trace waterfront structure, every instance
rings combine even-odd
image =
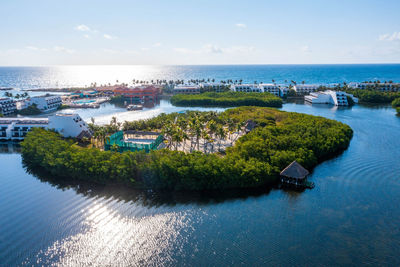
[[[38,96],[32,97],[26,101],[29,101],[30,103],[29,105],[35,104],[39,110],[41,110],[43,112],[49,112],[57,110],[60,105],[61,107],[62,101],[62,100],[60,96],[56,96],[47,95],[43,96]]]
[[[384,82],[385,83],[371,82],[364,82],[362,83],[350,83],[349,82],[348,87],[355,89],[360,89],[364,90],[367,89],[374,90],[378,90],[384,92],[395,92],[400,91],[400,83]]]
[[[116,150],[120,152],[129,151],[138,151],[143,150],[147,152],[158,149],[160,145],[164,140],[163,136],[159,133],[155,132],[151,132],[139,131],[127,130],[129,131],[119,131],[110,136],[106,141],[104,149],[107,151],[110,150]]]
[[[279,86],[271,83],[272,84],[259,84],[259,88],[260,88],[262,92],[267,92],[275,95],[279,97],[281,96],[281,91]]]
[[[341,91],[337,91],[327,90],[328,91],[313,92],[308,95],[304,97],[307,102],[314,104],[332,104],[336,106],[348,106],[347,96],[351,97],[356,104],[359,100],[352,95]]]
[[[130,88],[128,87],[119,87],[115,89],[114,90],[114,94],[123,96],[125,99],[132,103],[135,102],[142,102],[151,101],[155,102],[157,99],[160,92],[159,88],[156,87],[151,85],[141,85],[143,86],[138,86]]]
[[[293,85],[293,89],[297,92],[295,93],[299,95],[304,95],[308,94],[312,92],[316,92],[319,89],[320,85],[316,84],[298,84],[294,86]]]
[[[176,85],[173,90],[173,94],[200,94],[201,90],[200,91],[200,86],[196,85]]]
[[[314,187],[314,183],[307,182],[307,176],[309,175],[309,171],[307,170],[296,161],[294,161],[284,169],[280,174],[280,180],[283,185],[289,185],[297,187],[310,187],[310,188]]]
[[[78,114],[56,114],[47,118],[0,118],[0,140],[9,140],[18,141],[23,140],[27,133],[33,129],[37,127],[47,129],[52,129],[58,132],[65,137],[70,137],[82,139],[84,137],[91,138],[91,132],[86,123]]]
[[[290,89],[289,88],[287,85],[281,85],[280,88],[280,93],[282,97],[287,95]]]
[[[223,92],[228,89],[229,89],[229,85],[227,85],[223,83],[216,83],[209,82],[205,83],[200,83],[200,90],[202,93],[205,92]]]
[[[15,102],[16,106],[16,109],[19,110],[25,109],[29,107],[31,104],[29,100],[20,100]]]
[[[238,92],[263,92],[263,89],[261,88],[256,84],[233,84],[235,85],[231,85],[231,91]]]
[[[110,86],[105,86],[95,87],[95,89],[99,94],[106,95],[111,96],[109,95],[114,95],[114,90],[123,86],[118,85],[112,85],[114,86],[108,85]]]
[[[15,101],[10,98],[0,98],[0,114],[7,115],[9,115],[15,112],[16,110],[16,106]]]

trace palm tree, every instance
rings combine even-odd
[[[220,128],[219,126],[217,130],[218,142],[218,150],[221,151],[221,141],[225,139],[226,137],[226,132],[224,127],[220,126]]]

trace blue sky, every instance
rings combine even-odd
[[[327,0],[323,1],[309,0],[233,1],[207,0],[165,1],[80,0],[1,0],[0,5],[1,16],[0,31],[0,65],[53,65],[76,64],[155,64],[272,64],[353,63],[400,63],[400,0]]]

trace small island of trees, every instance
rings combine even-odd
[[[176,106],[199,106],[203,107],[207,106],[218,107],[227,107],[250,106],[273,107],[282,107],[282,99],[272,94],[268,93],[258,93],[236,92],[223,92],[221,93],[207,92],[202,94],[192,95],[188,95],[180,94],[174,95],[171,99],[171,103]]]
[[[398,115],[400,115],[400,97],[392,101],[392,107],[396,109]]]
[[[97,141],[85,144],[79,143],[75,140],[62,138],[58,133],[38,128],[29,133],[21,144],[24,162],[31,168],[40,168],[57,177],[103,183],[116,183],[162,190],[218,190],[234,188],[255,188],[275,184],[278,180],[280,171],[294,160],[310,170],[318,163],[339,153],[348,147],[353,133],[350,127],[340,122],[320,117],[259,107],[240,107],[227,110],[221,113],[195,112],[163,114],[151,119],[120,124],[113,120],[111,124],[103,126],[92,125]],[[128,129],[157,131],[164,134],[170,145],[166,148],[146,153],[142,151],[134,152],[128,151],[121,153],[114,151],[103,151],[94,145],[100,139],[106,139],[107,135],[121,129]],[[206,139],[203,135],[208,134],[210,139],[218,138],[234,144],[223,148],[202,150],[197,141]],[[182,141],[182,133],[190,134],[188,142],[193,149],[189,151],[176,149]],[[251,119],[255,127],[245,133],[244,124]]]

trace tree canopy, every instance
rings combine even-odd
[[[251,119],[256,123],[256,128],[239,138],[232,147],[226,149],[225,153],[203,153],[199,151],[188,153],[166,149],[152,151],[147,154],[143,152],[129,152],[120,153],[113,151],[105,151],[92,147],[82,147],[70,139],[64,139],[57,133],[41,129],[35,129],[29,133],[21,145],[24,161],[31,166],[38,166],[57,176],[72,179],[78,179],[102,183],[122,183],[140,187],[144,187],[165,190],[218,190],[230,188],[252,188],[265,186],[277,182],[279,176],[279,172],[291,162],[295,160],[308,169],[312,168],[319,162],[335,155],[348,147],[353,133],[350,127],[342,123],[324,118],[303,114],[279,111],[275,109],[258,107],[239,107],[215,114],[215,121],[220,121],[228,120],[240,124]],[[191,113],[175,114],[162,114],[153,119],[123,124],[124,128],[136,129],[143,128],[161,131],[163,124],[171,120],[178,121],[185,121],[192,117]],[[198,111],[196,115],[206,115]]]
[[[273,107],[282,107],[282,99],[272,94],[268,93],[258,93],[236,92],[227,92],[217,93],[210,92],[194,95],[190,95],[180,94],[174,95],[171,99],[171,104],[178,106],[203,106],[226,107],[250,106]]]

